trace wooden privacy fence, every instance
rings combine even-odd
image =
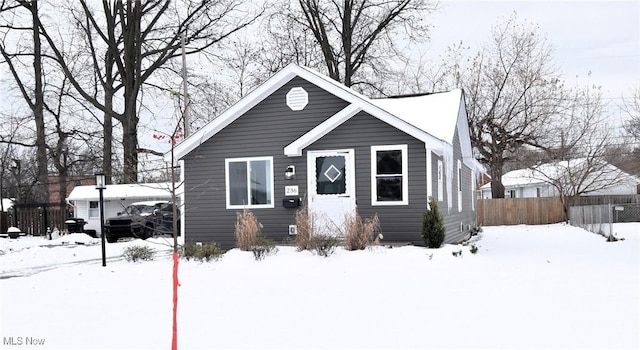
[[[29,235],[34,235],[38,236],[46,234],[48,228],[52,229],[56,227],[60,230],[65,229],[65,221],[68,216],[66,207],[61,207],[57,205],[52,205],[47,203],[42,205],[16,205],[9,219],[9,225],[16,226],[23,232]]]
[[[484,199],[477,200],[477,217],[478,225],[485,226],[508,225],[526,224],[531,225],[535,225],[556,223],[566,221],[562,203],[559,198],[550,197],[548,198],[526,198]]]
[[[6,233],[9,226],[8,219],[8,213],[6,212],[0,212],[0,233]]]

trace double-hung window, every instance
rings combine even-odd
[[[254,157],[252,158],[241,158],[225,159],[225,166],[226,188],[226,205],[227,209],[249,208],[274,208],[273,175],[273,157]]]
[[[89,218],[99,218],[99,202],[97,201],[89,201]]]
[[[372,194],[372,205],[404,205],[408,204],[408,172],[407,145],[386,145],[382,146],[371,146],[372,184],[371,188]]]

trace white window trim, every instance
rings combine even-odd
[[[462,187],[462,165],[461,160],[457,159],[457,180],[458,194],[457,198],[458,204],[458,211],[462,213],[462,196],[463,192]]]
[[[437,181],[438,201],[443,201],[444,199],[444,166],[443,161],[439,159],[437,162]]]
[[[269,156],[267,157],[257,157],[235,158],[231,158],[225,159],[225,183],[226,205],[226,209],[250,209],[271,208],[275,208],[275,200],[274,195],[275,191],[274,186],[274,174],[273,170],[274,166],[273,156]],[[270,182],[270,204],[263,204],[255,205],[251,204],[241,205],[231,205],[230,202],[229,170],[229,163],[234,162],[264,161],[265,160],[269,161],[269,168],[268,170],[271,175]],[[248,192],[250,191],[250,186],[248,186]],[[249,166],[246,171],[250,171]],[[247,197],[251,195],[248,193]]]
[[[475,206],[477,198],[476,191],[476,181],[475,183],[476,177],[475,172],[473,169],[471,172],[471,184],[470,182],[471,188],[471,201],[472,211],[475,211]]]
[[[409,204],[408,191],[409,184],[408,177],[408,147],[405,143],[401,145],[385,145],[371,146],[371,206],[390,206],[407,205]],[[378,201],[377,198],[376,174],[377,156],[376,158],[377,151],[389,151],[392,150],[401,150],[402,154],[402,174],[401,174],[403,182],[402,193],[403,201]]]
[[[91,219],[100,218],[100,212],[99,201],[88,201],[87,206],[88,211],[88,215],[87,216]],[[92,209],[97,209],[97,212],[95,216],[93,216],[91,215],[92,211]],[[96,203],[98,207],[96,208],[91,208],[91,203],[94,202]]]

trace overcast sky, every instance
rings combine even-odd
[[[472,48],[472,52],[477,52],[482,44],[488,42],[492,26],[507,18],[515,11],[520,23],[524,20],[539,25],[540,33],[546,36],[556,49],[555,59],[569,85],[576,82],[576,76],[580,76],[579,82],[586,82],[587,72],[592,72],[589,82],[603,87],[603,97],[615,103],[619,103],[622,94],[629,95],[634,83],[640,83],[640,0],[616,1],[502,1],[442,0],[442,9],[432,16],[433,26],[429,54],[440,55],[449,45],[461,41]]]

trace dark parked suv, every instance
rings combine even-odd
[[[105,221],[105,238],[110,243],[116,242],[119,238],[130,237],[145,239],[158,235],[172,235],[173,229],[173,203],[166,201],[146,201],[144,202],[136,202],[126,207],[123,212],[118,213],[117,217],[110,218]],[[180,233],[179,213],[178,214],[178,236]]]

